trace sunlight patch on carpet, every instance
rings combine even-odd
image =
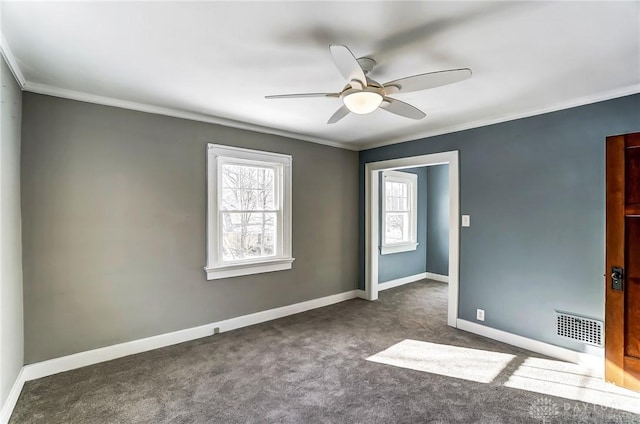
[[[636,393],[605,382],[602,378],[601,374],[579,365],[560,361],[537,358],[528,358],[509,378],[505,386],[518,389],[590,403],[606,408],[612,408],[640,414],[640,393]]]
[[[368,361],[451,377],[483,383],[491,383],[509,363],[514,359],[515,355],[489,351],[446,345],[406,339],[368,358]]]

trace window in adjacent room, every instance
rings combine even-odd
[[[417,175],[412,173],[393,171],[383,171],[382,176],[382,236],[381,255],[416,250],[417,246]]]
[[[209,144],[207,162],[208,200],[207,265],[205,269],[209,280],[259,273],[291,269],[293,259],[291,255],[291,156],[213,144]]]

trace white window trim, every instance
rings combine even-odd
[[[382,205],[381,209],[382,215],[381,240],[380,253],[382,255],[412,251],[416,250],[419,243],[417,241],[417,184],[418,176],[412,173],[393,171],[382,171]],[[411,206],[409,213],[409,229],[410,241],[397,243],[386,243],[386,228],[385,181],[399,182],[408,184],[409,188],[409,201]]]
[[[291,179],[292,157],[287,155],[214,144],[209,143],[207,147],[207,184],[208,188],[207,209],[207,263],[204,267],[208,280],[220,279],[246,275],[291,269],[293,260],[291,246],[292,200],[292,184]],[[220,232],[222,224],[218,207],[219,201],[218,183],[220,176],[220,164],[227,162],[242,162],[244,161],[253,163],[260,162],[266,165],[276,165],[281,166],[281,173],[278,179],[280,187],[277,193],[282,193],[281,204],[281,216],[279,220],[282,224],[278,230],[276,246],[278,252],[273,256],[241,261],[227,262],[222,261]]]
[[[394,244],[384,245],[380,247],[380,251],[381,255],[384,255],[412,251],[416,250],[419,243],[415,242],[411,242],[407,243],[398,243]]]

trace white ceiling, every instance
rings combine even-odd
[[[24,77],[25,90],[186,117],[356,149],[415,139],[640,92],[640,1],[629,2],[323,2],[4,2],[2,6],[2,45],[5,55]],[[266,100],[264,95],[293,93],[341,91],[345,83],[330,57],[328,44],[347,44],[356,56],[370,56],[379,63],[370,76],[381,83],[413,74],[463,67],[472,68],[474,77],[456,84],[425,91],[395,95],[428,113],[424,120],[415,121],[378,110],[369,115],[351,115],[334,125],[325,122],[341,104],[339,99],[322,98]]]

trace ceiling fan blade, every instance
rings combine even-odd
[[[467,68],[462,68],[460,69],[456,69],[420,74],[391,81],[384,84],[385,89],[395,87],[396,89],[390,91],[395,92],[409,92],[423,90],[437,87],[461,81],[471,77],[472,71]]]
[[[295,98],[299,98],[322,97],[339,97],[340,93],[304,93],[300,94],[293,94],[275,95],[271,95],[265,96],[265,99],[274,99]]]
[[[407,103],[389,97],[385,97],[381,106],[385,110],[392,113],[405,117],[417,120],[424,118],[426,115],[425,113],[413,106]]]
[[[356,80],[360,81],[365,87],[367,84],[367,80],[364,72],[353,53],[345,45],[330,45],[330,51],[335,64],[339,71],[347,81]]]
[[[336,111],[330,118],[327,123],[327,124],[331,124],[335,123],[339,121],[350,113],[349,109],[344,105]]]

